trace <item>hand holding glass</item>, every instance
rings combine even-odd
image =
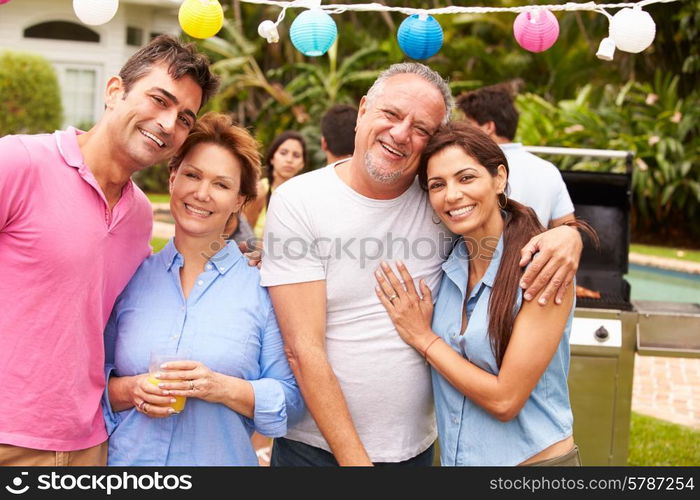
[[[167,354],[152,352],[151,355],[149,365],[149,374],[148,381],[155,386],[162,382],[182,382],[182,380],[161,380],[157,378],[157,374],[162,371],[161,366],[164,363],[174,361],[189,360],[189,355],[184,353],[176,354]],[[173,396],[176,402],[169,404],[177,414],[184,410],[187,398],[184,396]]]

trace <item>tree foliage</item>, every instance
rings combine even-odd
[[[51,132],[60,128],[62,117],[60,90],[54,69],[46,59],[39,55],[7,51],[0,54],[0,136],[9,134]]]
[[[700,44],[696,43],[700,25],[700,0],[652,4],[645,7],[657,24],[657,33],[653,45],[638,55],[617,51],[613,62],[602,61],[594,57],[600,40],[608,35],[609,19],[595,12],[557,12],[561,36],[551,49],[536,54],[525,51],[515,41],[512,30],[514,13],[445,15],[437,16],[444,30],[444,44],[440,52],[425,62],[448,79],[454,94],[488,84],[519,79],[524,96],[517,100],[522,112],[520,133],[525,143],[634,150],[636,157],[634,177],[637,230],[663,232],[666,220],[688,221],[697,216],[700,199],[698,164],[698,93],[695,89],[700,70]],[[271,45],[257,35],[257,26],[264,19],[276,20],[280,8],[232,1],[224,3],[227,19],[225,27],[216,38],[199,42],[215,61],[214,67],[224,78],[223,90],[210,106],[236,114],[240,123],[252,125],[259,140],[265,145],[279,132],[288,128],[300,130],[307,137],[312,154],[318,149],[318,121],[325,108],[336,102],[357,104],[378,71],[405,58],[398,45],[395,32],[405,16],[399,13],[347,12],[333,16],[339,31],[338,41],[327,55],[309,59],[294,49],[288,35],[289,26],[302,9],[289,9],[279,28],[281,41]],[[453,2],[433,0],[395,0],[382,2],[389,5],[419,8],[444,7]],[[519,0],[497,0],[483,4],[509,7],[524,4]],[[606,168],[589,159],[572,166],[579,168]],[[650,95],[659,97],[651,104],[646,103]],[[686,235],[691,231],[685,223]]]

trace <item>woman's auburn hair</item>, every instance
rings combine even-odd
[[[244,197],[244,205],[256,198],[257,192],[257,184],[261,171],[261,157],[258,143],[248,130],[235,124],[229,115],[216,112],[208,112],[198,119],[178,152],[169,162],[169,168],[171,173],[177,170],[185,157],[195,146],[203,143],[218,145],[228,150],[240,162],[241,170],[239,194]]]

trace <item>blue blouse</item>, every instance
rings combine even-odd
[[[221,404],[188,397],[184,412],[162,419],[151,418],[131,408],[120,412],[112,412],[106,390],[103,406],[109,439],[108,465],[258,465],[258,460],[249,438],[254,430],[271,437],[284,436],[286,429],[302,415],[303,401],[283,350],[283,343],[267,291],[259,285],[259,270],[249,265],[235,243],[230,242],[211,259],[197,279],[187,299],[183,296],[179,270],[185,262],[171,240],[162,251],[145,260],[116,302],[105,332],[106,376],[131,376],[147,372],[150,352],[155,350],[165,353],[187,352],[193,360],[200,361],[213,371],[247,380],[253,385],[255,399],[254,417],[250,419]]]
[[[550,363],[519,414],[509,422],[502,422],[458,391],[433,368],[432,375],[442,465],[460,466],[465,465],[517,465],[551,445],[571,435],[573,420],[569,399],[567,380],[569,365],[569,338],[574,310],[573,305],[562,338]],[[468,279],[468,254],[464,240],[460,238],[449,258],[443,265],[444,274],[440,287],[433,317],[433,329],[446,343],[476,366],[494,375],[499,372],[488,334],[488,302],[500,264],[503,247],[502,236],[488,268],[481,280],[474,287],[467,301],[467,328],[465,334],[460,334],[463,306],[465,302]],[[519,289],[515,309],[516,315],[522,304],[522,290]]]

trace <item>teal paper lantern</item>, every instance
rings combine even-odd
[[[290,29],[290,38],[295,48],[305,55],[313,57],[320,56],[326,53],[334,43],[337,37],[337,27],[331,16],[319,9],[311,9],[301,13],[293,22]]]
[[[443,31],[439,23],[434,17],[427,15],[414,14],[406,18],[401,24],[398,30],[397,37],[399,45],[404,54],[413,59],[426,59],[432,56],[438,52],[442,46],[443,42]]]

